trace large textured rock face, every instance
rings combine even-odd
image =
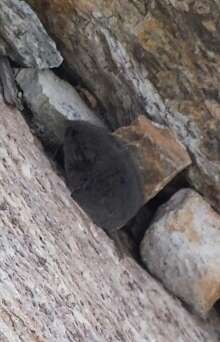
[[[35,0],[27,0],[34,7],[57,42],[66,60],[69,69],[77,73],[101,101],[107,111],[107,117],[113,128],[126,125],[133,118],[141,113],[145,113],[155,121],[162,122],[173,128],[192,154],[195,163],[189,174],[192,183],[199,191],[203,192],[218,209],[220,202],[220,143],[219,139],[220,123],[219,119],[220,111],[219,85],[220,81],[219,69],[220,65],[220,27],[219,23],[220,3],[213,0],[189,0],[185,1],[165,0],[140,1],[74,0],[51,1]]]
[[[1,277],[0,288],[0,342],[71,342],[110,342],[115,341],[148,342],[193,342],[219,342],[219,329],[208,322],[201,321],[184,309],[180,303],[166,292],[164,288],[130,258],[119,261],[117,254],[110,240],[102,230],[94,226],[88,218],[71,199],[69,192],[62,180],[57,176],[36,140],[31,133],[19,112],[6,106],[0,97],[0,244],[0,273]]]

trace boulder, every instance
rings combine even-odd
[[[22,66],[31,67],[35,67],[40,69],[57,67],[61,64],[63,60],[60,54],[57,50],[56,45],[48,35],[40,21],[35,13],[26,2],[17,0],[0,0],[0,54],[7,55],[15,62]]]
[[[197,312],[204,317],[210,310],[220,297],[220,217],[200,195],[194,191],[189,189],[183,189],[178,192],[165,204],[159,209],[154,219],[141,244],[141,255],[144,263],[151,273],[161,280],[167,289],[193,308]]]
[[[146,203],[158,193],[179,173],[191,164],[191,160],[184,146],[180,143],[171,130],[161,125],[155,123],[149,120],[145,117],[141,115],[130,125],[125,127],[120,128],[114,132],[114,136],[124,144],[125,148],[129,150],[132,157],[138,167],[139,171],[140,182],[142,186],[144,194],[144,203]]]

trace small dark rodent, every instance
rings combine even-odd
[[[97,225],[108,231],[119,229],[124,225],[136,214],[143,202],[143,194],[139,183],[138,170],[126,146],[112,135],[107,129],[96,126],[84,121],[73,121],[69,126],[66,131],[64,142],[64,160],[67,182],[72,194],[73,199],[79,204]]]

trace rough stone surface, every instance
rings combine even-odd
[[[36,67],[40,69],[46,68],[57,67],[61,64],[63,59],[58,51],[57,51],[55,43],[49,37],[40,21],[34,12],[26,2],[17,0],[0,0],[0,54],[7,55],[14,61],[23,66],[30,67]]]
[[[0,259],[0,314],[0,340],[10,342],[53,341],[66,342],[99,342],[123,341],[138,342],[177,342],[218,342],[220,337],[219,320],[215,315],[216,322],[202,321],[190,313],[145,271],[129,258],[119,261],[111,241],[102,230],[94,226],[72,200],[63,180],[56,175],[50,163],[44,155],[42,148],[33,136],[19,112],[8,108],[0,98]]]
[[[205,316],[215,303],[220,297],[220,217],[200,195],[189,189],[184,189],[175,194],[168,202],[159,209],[150,228],[146,233],[141,245],[141,253],[143,261],[151,272],[158,277],[170,291],[191,306],[201,315]]]
[[[87,121],[99,126],[104,126],[104,125],[87,106],[73,87],[66,82],[62,80],[51,71],[46,70],[22,69],[17,76],[17,81],[23,92],[25,102],[30,109],[34,116],[33,119],[35,125],[40,136],[49,143],[61,144],[63,143],[65,130],[68,124],[68,120],[82,120]]]
[[[220,74],[220,2],[215,0],[143,0],[135,1],[125,0],[121,1],[93,0],[62,0],[56,1],[34,0],[26,0],[33,6],[55,38],[66,60],[70,70],[79,74],[83,81],[102,103],[106,109],[107,117],[113,128],[129,124],[134,117],[143,112],[157,122],[163,122],[174,130],[189,149],[193,157],[194,165],[189,174],[190,180],[197,189],[208,197],[218,211],[220,207],[220,133],[220,98],[219,94]]]
[[[140,182],[142,184],[144,195],[144,203],[148,202],[151,199],[160,191],[181,171],[191,164],[190,158],[184,146],[178,141],[173,133],[167,128],[161,125],[154,123],[143,116],[139,116],[132,124],[126,127],[123,127],[115,131],[113,135],[123,142],[125,146],[130,152],[138,167],[139,172]]]

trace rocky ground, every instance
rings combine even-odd
[[[63,189],[65,216],[57,214],[49,229],[62,223],[63,235],[77,245],[77,253],[82,253],[84,228],[92,224],[94,232],[87,238],[92,244],[93,234],[106,245],[106,236],[95,232],[101,228],[114,240],[118,252],[117,266],[109,253],[103,255],[95,241],[91,251],[86,247],[91,263],[79,255],[77,268],[82,266],[83,271],[94,271],[93,276],[90,275],[92,304],[97,316],[101,315],[102,310],[95,305],[99,300],[94,285],[104,274],[102,287],[114,292],[114,301],[103,304],[103,315],[117,307],[117,290],[120,298],[130,298],[133,315],[124,301],[121,307],[122,312],[115,311],[119,321],[109,316],[107,326],[102,316],[101,323],[91,313],[86,303],[87,314],[81,312],[87,298],[86,287],[79,290],[72,280],[69,281],[67,269],[64,272],[65,246],[60,247],[62,271],[57,278],[68,283],[67,288],[74,287],[74,296],[82,297],[74,324],[83,324],[80,328],[70,328],[69,321],[58,315],[54,307],[45,302],[47,310],[55,310],[55,320],[61,328],[50,328],[42,339],[27,333],[23,341],[220,341],[219,299],[220,300],[220,5],[216,1],[76,1],[2,0],[0,4],[0,85],[5,104],[1,101],[1,147],[0,152],[4,177],[2,179],[7,179],[5,171],[8,168],[8,184],[13,180],[12,173],[19,168],[16,186],[19,194],[19,184],[23,190],[24,182],[32,182],[29,176],[36,160],[26,144],[32,138],[21,138],[27,128],[22,118],[18,139],[12,129],[13,140],[8,126],[19,125],[13,115],[20,115],[15,106],[22,114],[35,136],[40,139],[50,160],[61,178],[65,178],[73,199],[91,220],[89,224],[82,221],[75,242],[67,218],[69,216],[72,221],[77,208]],[[169,319],[157,312],[160,306],[156,298],[153,307],[149,306],[149,290],[161,296],[161,312],[168,306],[171,312],[168,330],[164,330]],[[7,199],[3,200],[3,190],[7,183],[1,182],[2,225],[11,214],[9,193]],[[127,272],[137,281],[139,291],[123,290],[123,283],[127,282]],[[42,198],[39,208],[32,208],[35,202],[33,196],[28,210],[36,211],[36,228],[40,223],[40,207],[46,205],[47,200]],[[11,339],[0,321],[2,341],[22,341],[15,330]],[[18,158],[18,166],[6,166],[10,157],[16,165],[15,148],[19,156],[22,144],[26,155],[24,163]],[[43,256],[54,265],[51,235],[43,238],[47,240],[49,254]],[[60,210],[52,206],[53,197],[47,188],[46,191],[50,203],[48,213]],[[38,158],[40,173],[48,167],[45,157]],[[126,275],[118,282],[118,288],[110,279],[124,271]],[[78,331],[78,335],[72,336],[63,333],[67,329]],[[180,299],[185,309],[176,304],[172,295]],[[15,233],[15,239],[19,245],[21,255],[23,244]],[[143,315],[138,322],[133,310],[138,304],[137,316]],[[28,324],[41,326],[41,318]],[[148,321],[152,313],[152,324],[146,325],[143,313]],[[22,277],[20,268],[10,268]],[[96,274],[94,263],[103,271]],[[4,288],[6,298],[10,298],[7,287]],[[2,256],[6,255],[7,243],[4,246]],[[20,302],[13,302],[15,312]],[[17,285],[25,298],[24,288]],[[73,246],[68,258],[76,252]],[[156,286],[152,277],[162,284]],[[32,262],[30,268],[34,274],[35,270]],[[29,282],[29,291],[35,292]],[[26,261],[31,255],[23,254]],[[36,184],[34,190],[37,194],[39,190]],[[58,299],[56,290],[52,297]],[[48,280],[52,289],[52,278]],[[9,151],[3,145],[9,144]],[[96,257],[92,253],[98,249]],[[46,211],[42,217],[46,220]]]

